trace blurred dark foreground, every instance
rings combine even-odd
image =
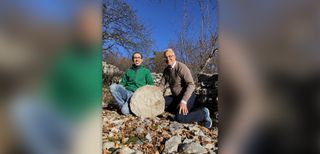
[[[51,0],[31,1],[5,1],[0,2],[0,91],[0,150],[1,154],[21,153],[44,154],[58,154],[101,153],[101,126],[100,122],[101,114],[101,89],[102,85],[101,64],[101,2],[80,0],[74,1]]]
[[[319,107],[320,99],[320,67],[319,37],[320,31],[319,18],[320,8],[319,1],[303,0],[270,1],[254,0],[239,1],[228,0],[220,2],[220,47],[219,110],[220,114],[219,143],[219,153],[226,154],[238,153],[242,154],[285,153],[320,153]]]

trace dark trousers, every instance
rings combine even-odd
[[[196,99],[196,95],[193,93],[189,99],[187,103],[188,113],[187,115],[179,114],[179,111],[178,106],[182,99],[182,97],[175,96],[171,95],[169,96],[165,96],[165,101],[166,111],[171,113],[176,115],[175,116],[175,117],[178,122],[184,123],[199,122],[204,121],[205,117],[205,115],[204,111],[200,110],[203,108],[195,108]]]

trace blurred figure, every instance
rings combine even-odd
[[[17,118],[20,113],[15,111],[20,111],[18,104],[22,106],[31,102],[36,102],[40,99],[30,95],[37,95],[38,91],[36,89],[39,85],[40,80],[44,75],[52,55],[55,55],[57,47],[55,45],[60,44],[68,39],[68,33],[64,31],[62,24],[58,24],[54,27],[42,26],[38,26],[43,22],[27,9],[29,5],[28,6],[22,5],[16,1],[1,1],[0,8],[1,12],[0,19],[0,81],[1,84],[0,89],[0,110],[1,124],[0,128],[1,134],[0,145],[0,153],[27,153],[31,151],[29,144],[33,142],[30,140],[25,140],[26,133],[23,131],[28,129],[27,126],[21,126],[20,123],[22,119],[18,120]],[[26,105],[26,111],[29,106]]]
[[[88,3],[87,5],[83,4],[79,9],[74,27],[75,31],[73,40],[69,45],[62,49],[61,54],[56,57],[55,63],[52,68],[46,83],[47,95],[59,115],[63,115],[65,121],[72,124],[70,134],[69,143],[70,147],[66,149],[67,153],[77,154],[94,153],[101,153],[101,119],[102,83],[102,62],[101,53],[102,49],[101,40],[101,25],[100,4]]]
[[[319,153],[319,130],[317,124],[319,118],[318,109],[320,89],[319,48],[319,27],[318,16],[320,9],[318,3],[314,1],[301,1],[297,0],[291,1],[248,1],[244,3],[228,0],[220,3],[220,60],[220,67],[219,106],[220,117],[219,124],[219,153],[228,154],[238,153],[251,154],[256,153],[260,154],[267,153]]]
[[[46,25],[50,18],[41,18],[48,14],[33,14],[29,12],[22,15],[29,16],[33,23],[27,23],[28,26],[20,29],[28,29],[11,36],[21,36],[15,44],[22,42],[23,46],[16,47],[22,51],[30,51],[24,55],[14,54],[5,56],[13,59],[7,59],[5,65],[1,65],[2,69],[1,82],[6,83],[7,87],[2,87],[7,95],[2,94],[2,98],[11,103],[4,108],[7,112],[1,112],[4,116],[12,128],[6,131],[8,138],[16,139],[6,146],[6,150],[1,149],[0,153],[17,153],[17,150],[11,147],[17,147],[18,141],[25,146],[19,153],[52,154],[75,153],[101,153],[101,141],[100,112],[102,80],[101,67],[101,25],[100,4],[93,2],[81,2],[74,3],[68,10],[70,14],[64,15],[70,17],[67,23],[54,23],[60,26],[56,29],[50,29],[50,24]],[[18,27],[15,24],[26,18],[15,18],[16,21],[10,21],[3,25],[15,25],[8,28]],[[53,2],[55,7],[66,3],[57,2]],[[53,6],[41,3],[46,7],[53,7]],[[35,4],[32,7],[40,6]]]

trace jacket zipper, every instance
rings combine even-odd
[[[135,72],[134,75],[134,82],[136,85],[137,87],[136,77],[137,71],[140,69],[138,68],[138,69],[133,71]]]

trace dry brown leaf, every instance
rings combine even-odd
[[[110,154],[112,152],[108,152],[110,151],[104,149],[103,152],[103,154]]]

